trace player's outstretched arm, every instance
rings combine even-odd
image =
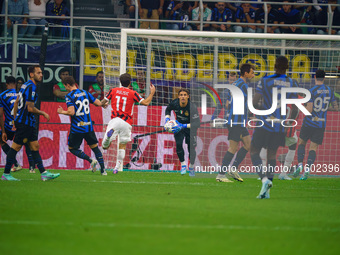
[[[54,90],[53,93],[55,96],[61,99],[65,99],[65,96],[70,92],[63,92],[59,90]]]
[[[48,121],[50,120],[50,116],[45,112],[37,109],[34,105],[34,102],[27,102],[27,108],[28,112],[40,115],[43,115],[47,120]]]
[[[104,98],[103,100],[96,99],[93,103],[95,106],[100,107],[106,108],[108,105],[109,100],[108,102],[108,100]]]
[[[61,114],[65,115],[72,116],[75,114],[75,110],[74,106],[70,106],[66,109],[68,110],[63,110],[62,106],[59,106],[59,108],[57,110],[58,113]]]
[[[141,105],[145,105],[146,106],[150,104],[155,93],[155,89],[156,90],[154,85],[152,84],[150,84],[150,93],[148,97],[146,99],[141,101],[140,103]]]
[[[106,98],[105,98],[100,101],[101,105],[103,108],[107,108],[107,107],[109,104],[109,100]]]

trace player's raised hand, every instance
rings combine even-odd
[[[63,110],[62,106],[59,105],[59,109],[58,107],[57,112],[60,114],[62,114]]]
[[[151,83],[150,84],[150,93],[154,94],[156,89],[154,85]]]

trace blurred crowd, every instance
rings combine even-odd
[[[44,25],[47,23],[57,25],[63,25],[60,27],[55,27],[51,29],[51,34],[61,36],[68,33],[68,29],[69,23],[67,19],[63,19],[62,17],[69,16],[70,12],[68,8],[65,0],[8,0],[8,15],[20,15],[25,17],[8,16],[7,20],[2,17],[0,27],[2,36],[5,30],[3,25],[7,25],[7,37],[12,35],[13,24],[21,24],[18,28],[18,37],[33,37],[35,34],[40,35]],[[0,9],[1,7],[1,14],[5,14],[6,7],[5,5],[6,1],[1,0]],[[47,18],[46,16],[58,16],[62,18]]]
[[[210,31],[233,32],[251,32],[264,33],[265,11],[263,2],[255,1],[252,3],[245,3],[241,1],[237,3],[222,2],[203,2],[203,10],[202,14],[199,5],[199,1],[175,1],[153,0],[137,0],[139,5],[139,18],[146,21],[140,21],[140,28],[151,28],[155,29],[162,28],[178,30],[197,30]],[[326,26],[328,23],[328,7],[318,4],[340,4],[339,0],[272,0],[266,2],[276,2],[276,4],[267,4],[268,20],[267,33],[302,33],[306,34],[310,33],[329,34],[328,28],[316,26]],[[333,15],[332,22],[332,26],[340,26],[340,6],[332,6],[331,11]],[[126,0],[126,9],[129,14],[130,18],[135,18],[135,0]],[[340,28],[336,28],[331,30],[331,34],[340,34]],[[202,29],[200,26],[201,14],[204,22]],[[160,26],[165,20],[169,20],[172,22],[165,22],[165,26]],[[135,23],[131,22],[130,27],[135,27]],[[309,25],[308,27],[298,26],[300,25]],[[237,23],[248,23],[246,24],[234,24]],[[291,4],[295,3],[299,5]]]
[[[265,6],[263,2],[254,0],[253,3],[245,3],[240,0],[236,3],[222,2],[203,2],[203,9],[202,13],[199,5],[199,1],[176,1],[154,0],[122,0],[118,3],[125,6],[125,12],[132,19],[136,19],[136,1],[138,1],[138,18],[142,20],[138,25],[141,28],[185,30],[196,30],[230,32],[250,32],[263,33],[265,28],[264,24],[265,20]],[[266,2],[275,2],[276,4],[267,4],[268,19],[267,20],[267,33],[302,33],[306,34],[310,33],[325,34],[329,33],[328,28],[324,27],[316,27],[328,25],[329,11],[332,11],[332,26],[340,26],[340,0],[272,0]],[[3,35],[5,23],[7,26],[7,32],[9,37],[12,32],[12,28],[15,23],[22,24],[19,28],[19,37],[31,37],[37,34],[41,34],[42,25],[48,23],[63,26],[54,28],[52,30],[53,35],[62,36],[67,36],[69,23],[69,20],[61,18],[71,14],[67,4],[67,0],[8,0],[8,15],[24,15],[24,17],[19,17],[9,16],[7,20],[1,19],[1,31]],[[5,0],[0,0],[1,13],[5,15]],[[340,34],[340,28],[333,28],[330,34]],[[332,6],[331,10],[321,4],[338,4],[338,6]],[[131,21],[129,27],[135,27],[135,22]],[[48,18],[45,16],[59,16],[60,18]],[[200,26],[201,14],[203,23],[202,29]],[[308,26],[300,26],[298,25],[310,25]]]

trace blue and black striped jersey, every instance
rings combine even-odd
[[[280,125],[282,120],[286,119],[286,116],[281,115],[281,94],[280,92],[281,88],[297,87],[299,85],[286,75],[275,74],[262,78],[259,82],[256,88],[256,93],[260,93],[263,97],[263,110],[267,110],[271,108],[273,101],[272,99],[273,95],[272,88],[278,88],[278,103],[275,111],[271,115],[267,116],[257,116],[257,118],[262,120],[264,124],[262,127],[271,132],[284,132],[284,126]],[[287,93],[286,98],[297,98],[297,93]],[[280,120],[276,122],[270,121],[274,119]]]
[[[15,89],[9,89],[0,94],[0,107],[2,107],[4,111],[5,116],[4,127],[7,130],[11,131],[13,127],[14,116],[13,115],[13,109],[14,103],[16,100],[18,94],[17,93]]]
[[[311,116],[307,116],[304,118],[303,125],[309,127],[321,128],[325,128],[326,126],[328,107],[329,109],[329,104],[335,101],[336,101],[334,94],[331,89],[327,86],[323,84],[324,85],[317,85],[311,88],[310,91],[311,95],[311,99],[308,101],[313,103],[313,109],[312,114]]]
[[[75,114],[71,118],[71,133],[87,133],[93,131],[93,127],[91,118],[90,109],[90,103],[93,103],[96,99],[88,91],[77,89],[72,91],[65,96],[66,103],[68,107],[74,106]]]
[[[229,110],[228,125],[235,126],[241,126],[246,127],[248,119],[247,116],[248,112],[247,101],[248,100],[247,96],[247,92],[248,86],[241,77],[239,79],[235,81],[232,85],[237,87],[242,90],[242,92],[244,96],[244,110],[245,114],[241,115],[236,115],[232,113],[234,112],[233,105],[233,100],[230,93],[229,94],[228,100],[229,102]]]
[[[229,89],[225,89],[222,93],[220,98],[222,102],[222,105],[218,102],[216,107],[212,115],[211,120],[212,120],[216,119],[219,115],[222,109],[224,109],[224,117],[227,121],[229,114],[229,107],[226,107],[226,103],[229,99],[230,101],[230,93]]]
[[[30,80],[25,83],[22,86],[19,91],[19,99],[17,115],[16,114],[15,121],[19,123],[20,123],[34,127],[36,122],[35,117],[33,113],[28,112],[27,106],[26,102],[31,102],[35,103],[38,97],[36,93],[36,86],[33,82],[33,81]]]

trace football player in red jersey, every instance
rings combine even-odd
[[[108,149],[111,143],[119,133],[119,148],[118,152],[116,165],[113,171],[114,174],[116,174],[123,163],[125,155],[126,144],[131,141],[131,136],[133,108],[135,102],[146,106],[150,104],[155,93],[155,86],[150,83],[150,95],[145,99],[140,96],[137,92],[129,88],[131,84],[131,77],[129,73],[124,73],[119,77],[122,87],[117,87],[111,89],[103,100],[107,103],[111,100],[112,111],[111,120],[108,124],[103,140],[102,145],[103,149]]]

